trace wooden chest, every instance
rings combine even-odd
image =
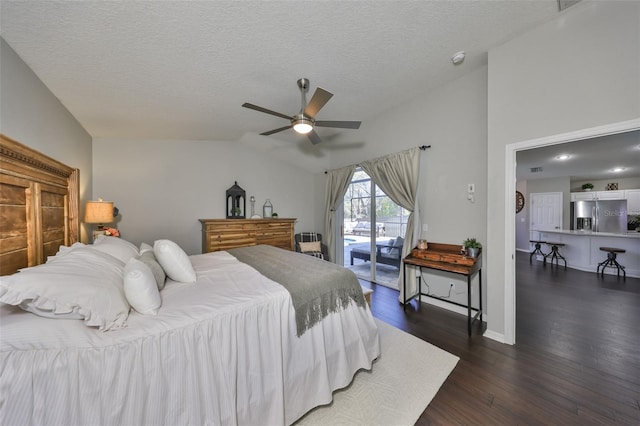
[[[281,218],[277,219],[199,219],[202,224],[202,252],[206,253],[240,247],[263,244],[270,245],[288,250],[294,251],[294,230],[295,218]]]

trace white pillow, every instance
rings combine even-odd
[[[121,238],[102,235],[100,235],[95,241],[91,247],[111,255],[119,259],[126,264],[129,259],[137,257],[139,254],[137,247],[131,243]]]
[[[76,318],[81,317],[87,326],[96,326],[103,331],[124,327],[130,308],[123,291],[123,277],[124,263],[110,255],[88,247],[74,247],[53,257],[45,264],[23,269],[13,275],[0,277],[0,302],[21,307],[40,316],[59,318]]]
[[[148,251],[153,251],[153,247],[152,246],[148,244],[143,242],[144,243],[141,243],[139,250],[140,255]]]
[[[158,310],[161,305],[161,299],[157,284],[151,269],[142,262],[136,259],[130,259],[125,266],[124,271],[124,290],[127,300],[132,307],[138,312],[145,315],[156,315]]]
[[[196,274],[187,254],[175,243],[169,240],[163,239],[154,242],[154,253],[158,261],[169,278],[175,281],[187,283],[191,283],[196,281]]]
[[[165,286],[166,274],[162,267],[158,262],[156,258],[152,248],[149,250],[142,252],[138,258],[138,260],[145,264],[151,271],[156,281],[158,290],[162,290]]]

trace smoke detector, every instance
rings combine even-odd
[[[455,53],[451,58],[451,60],[454,65],[458,65],[460,64],[464,61],[465,57],[465,52],[463,51],[462,51]]]

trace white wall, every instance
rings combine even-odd
[[[0,37],[0,132],[69,166],[80,169],[80,191],[81,213],[83,215],[85,202],[91,198],[92,164],[92,152],[91,137],[78,122],[4,40]],[[86,242],[86,233],[84,227],[81,228],[81,238]]]
[[[121,212],[116,225],[124,238],[138,245],[142,242],[152,243],[158,238],[167,238],[175,241],[189,254],[201,253],[201,225],[198,219],[225,218],[225,191],[237,182],[247,193],[247,213],[251,213],[249,199],[252,194],[256,197],[256,213],[261,214],[264,201],[269,198],[280,217],[297,218],[295,232],[317,230],[316,223],[323,213],[316,208],[315,175],[293,166],[270,159],[268,155],[234,142],[214,141],[94,139],[94,195],[114,202]]]
[[[360,132],[367,144],[362,150],[342,150],[339,156],[332,157],[332,167],[336,168],[422,145],[431,145],[431,148],[421,153],[420,196],[421,221],[429,226],[429,231],[424,235],[428,241],[460,245],[466,237],[477,237],[482,243],[486,242],[486,205],[487,105],[487,68],[483,67],[441,88],[421,95],[413,101],[391,110],[363,123]],[[430,290],[438,294],[447,294],[450,281],[463,282],[460,278],[451,275],[441,278],[434,274],[430,278]],[[470,182],[476,185],[475,204],[467,201],[467,186]],[[457,294],[452,295],[452,300],[466,303],[466,293]]]
[[[488,209],[486,263],[489,289],[488,308],[492,314],[488,323],[488,330],[496,337],[505,333],[505,285],[508,270],[507,263],[512,263],[513,253],[505,251],[505,229],[507,205],[505,186],[505,145],[586,128],[640,118],[640,2],[588,2],[584,1],[560,14],[557,19],[489,51],[488,138]]]

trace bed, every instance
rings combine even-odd
[[[265,246],[188,256],[173,242],[162,239],[137,246],[116,237],[102,237],[90,246],[78,242],[77,171],[53,161],[55,172],[45,165],[50,159],[2,137],[2,218],[0,225],[0,262],[11,258],[11,267],[3,270],[0,279],[0,351],[0,424],[150,424],[292,424],[314,406],[330,403],[333,391],[348,385],[358,369],[370,369],[381,351],[377,329],[358,283],[346,277],[338,279],[333,275],[347,270],[309,256]],[[340,286],[326,282],[336,298],[322,292],[299,271],[317,267],[326,269],[330,282],[345,280]],[[150,270],[154,289],[144,286],[146,302],[159,294],[160,305],[146,307],[130,295],[128,284],[142,283]],[[58,194],[55,210],[61,208],[45,226],[36,218],[51,215],[41,197],[33,197],[33,189],[44,188]],[[161,268],[136,269],[150,251]],[[24,221],[6,221],[7,210],[24,212]],[[77,303],[49,293],[90,300]],[[37,295],[26,296],[22,289],[39,287]],[[125,298],[135,309],[119,308]],[[89,281],[101,290],[84,291]],[[274,261],[251,263],[275,255]],[[6,185],[24,189],[6,192]],[[286,269],[298,271],[296,280]],[[105,312],[91,304],[106,305]],[[166,275],[160,287],[160,271]]]

